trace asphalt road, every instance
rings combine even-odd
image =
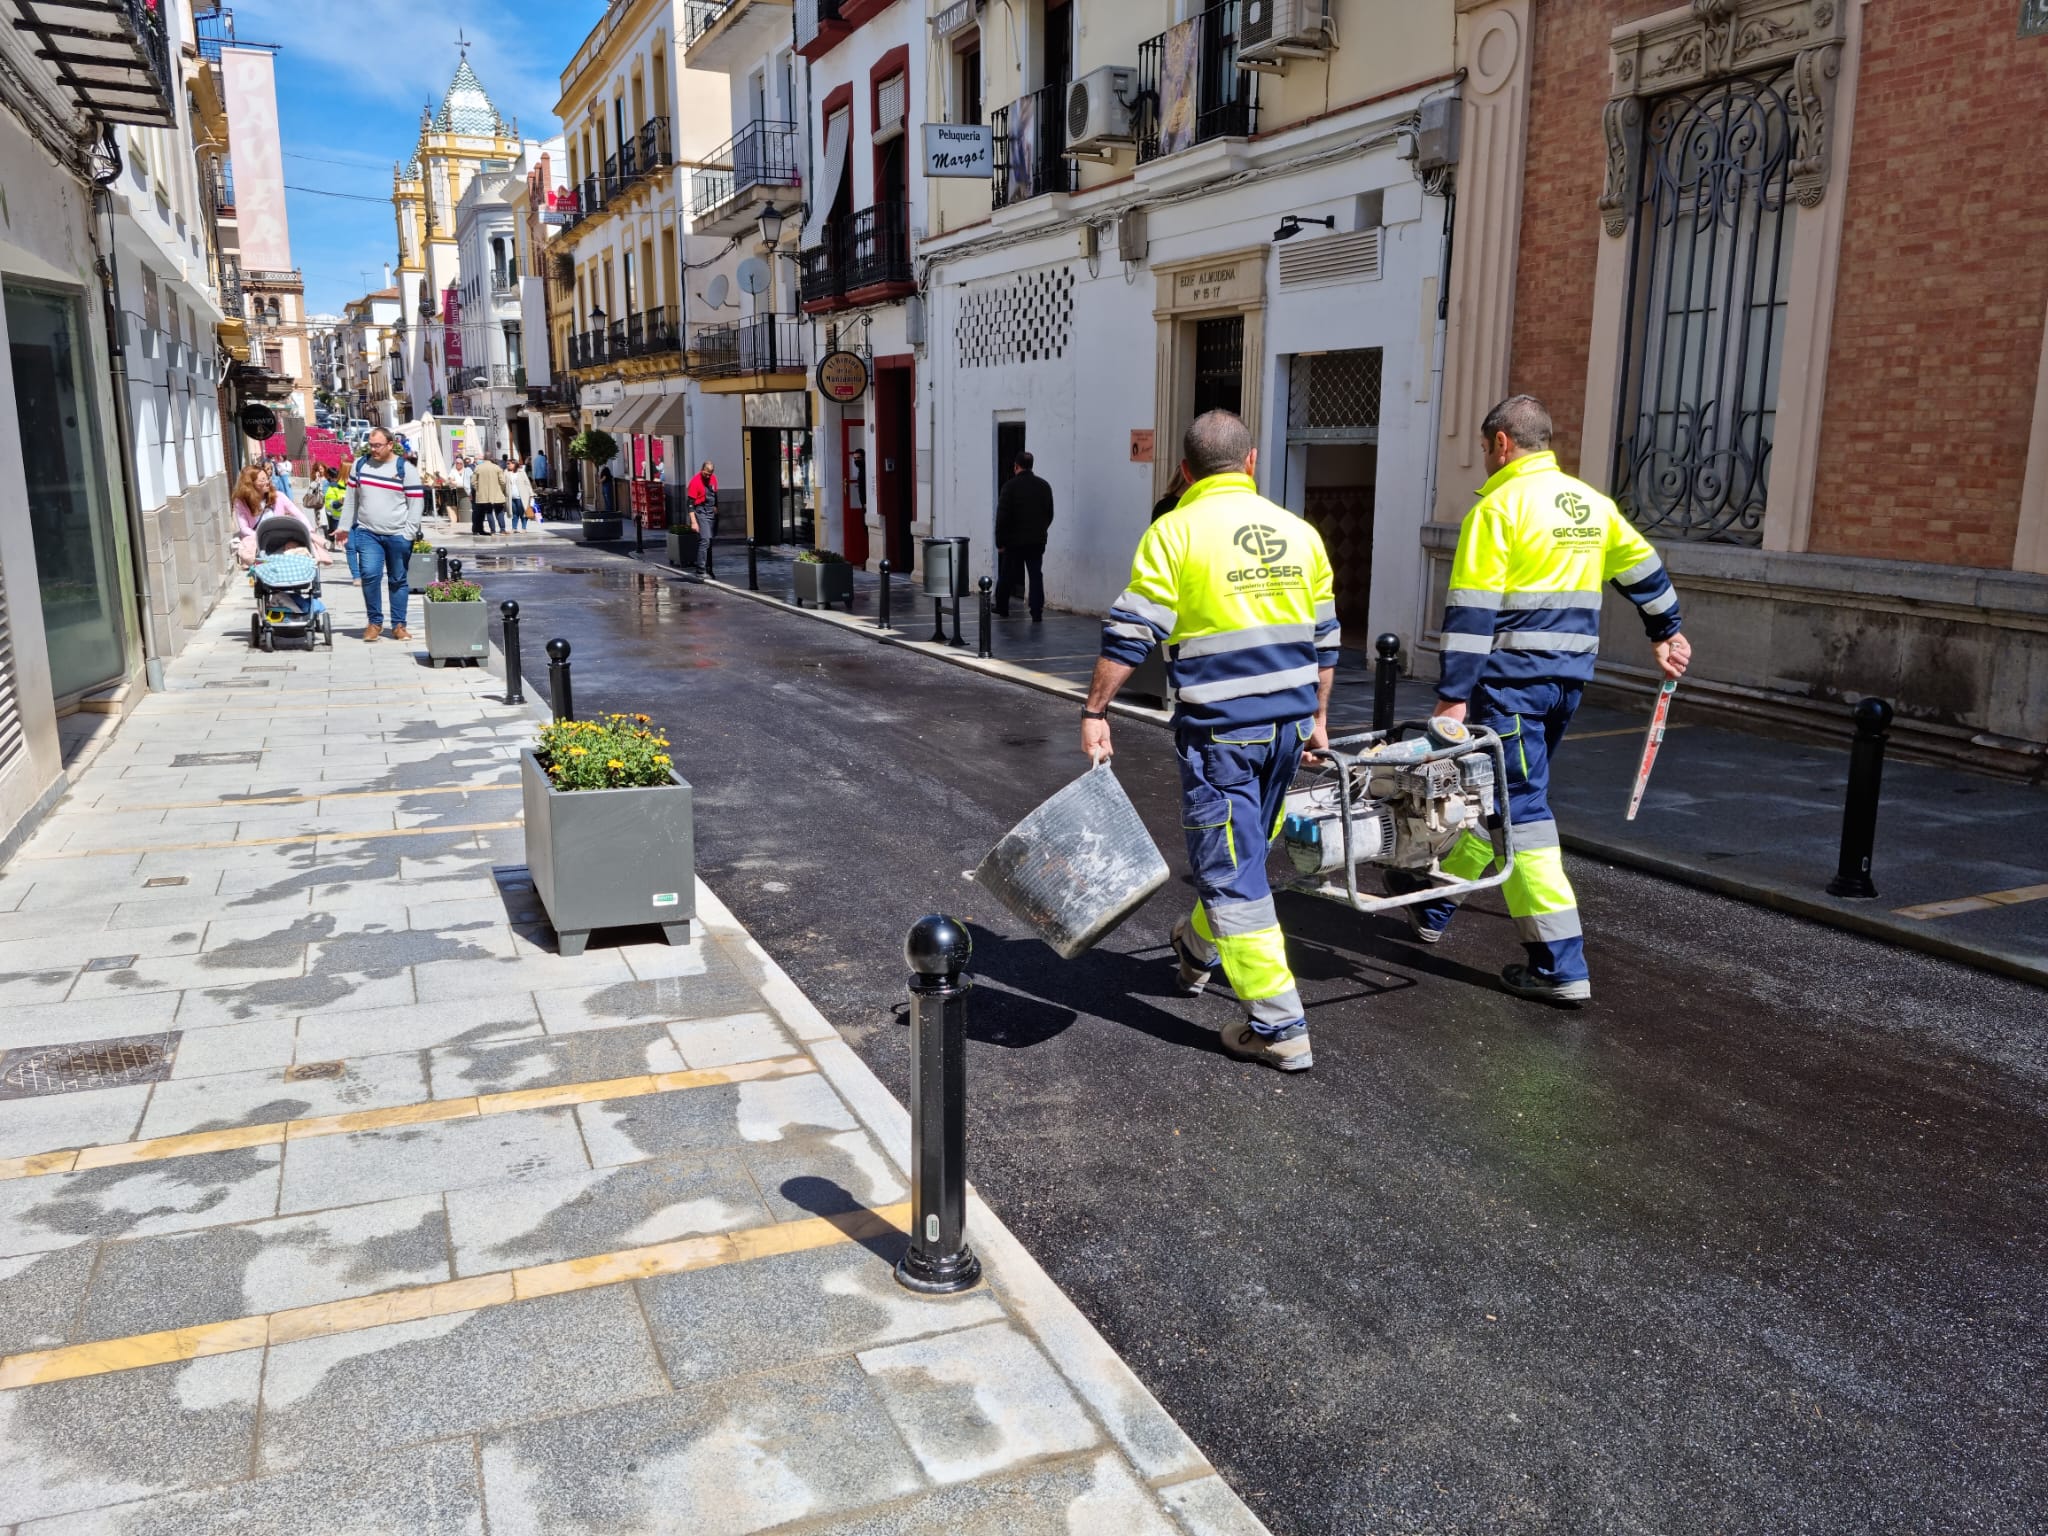
[[[1276,1532],[2039,1532],[2048,1528],[2047,994],[1631,872],[1569,860],[1587,920],[1597,999],[1577,1014],[1511,998],[1494,975],[1517,951],[1497,904],[1480,901],[1435,951],[1339,907],[1286,897],[1281,906],[1312,1022],[1317,1069],[1289,1078],[1221,1056],[1214,1037],[1231,1004],[1173,997],[1165,932],[1188,898],[1183,881],[1083,960],[1061,963],[964,875],[1007,827],[1082,768],[1072,705],[742,600],[586,555],[560,556],[565,572],[482,571],[491,598],[521,600],[531,669],[549,635],[572,640],[579,710],[643,710],[668,723],[697,796],[700,872],[901,1097],[909,1076],[900,941],[919,914],[947,909],[975,932],[969,1171],[978,1187]],[[1119,771],[1177,873],[1184,871],[1167,733],[1119,724]]]

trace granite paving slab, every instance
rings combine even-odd
[[[667,1153],[853,1129],[858,1122],[822,1076],[814,1074],[796,1078],[692,1089],[684,1092],[583,1104],[577,1110],[592,1164],[599,1167],[631,1162]]]
[[[411,1194],[435,1193],[512,1178],[533,1178],[589,1168],[572,1110],[566,1108],[525,1111],[457,1121],[411,1125],[294,1141],[279,1200],[281,1211],[299,1212]]]
[[[302,1018],[298,1026],[298,1060],[315,1061],[460,1045],[474,1046],[542,1033],[539,1015],[530,994],[506,993],[479,998],[368,1008],[326,1008]]]
[[[149,1162],[128,1164],[0,1182],[0,1256],[47,1251],[87,1240],[157,1235],[264,1218],[276,1213],[283,1154],[281,1146],[263,1146]]]
[[[598,1082],[641,1075],[685,1070],[686,1062],[665,1027],[642,1025],[556,1037],[543,1036],[459,1042],[428,1053],[433,1098],[502,1092],[560,1084]]]
[[[11,1157],[58,1149],[122,1141],[134,1134],[152,1090],[149,1082],[0,1101],[0,1157]]]
[[[322,1070],[308,1070],[311,1064],[174,1080],[159,1085],[142,1123],[141,1135],[153,1137],[354,1112],[424,1100],[429,1096],[424,1061],[418,1053],[395,1053],[320,1064]]]

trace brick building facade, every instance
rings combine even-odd
[[[1839,729],[1843,704],[1870,693],[1895,701],[1909,746],[2040,777],[2048,751],[2048,180],[2017,173],[2013,125],[2048,117],[2048,37],[2020,37],[2016,6],[1970,0],[1695,0],[1675,7],[1636,0],[1458,0],[1465,126],[1434,518],[1423,537],[1434,586],[1441,586],[1457,524],[1478,481],[1476,423],[1491,401],[1513,390],[1538,394],[1553,412],[1562,463],[1617,497],[1660,546],[1681,588],[1700,661],[1693,697],[1739,712]],[[1626,614],[1610,615],[1601,679],[1624,691],[1648,685],[1647,657]]]

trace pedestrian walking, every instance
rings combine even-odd
[[[598,476],[601,508],[604,515],[608,517],[614,514],[615,506],[615,481],[610,465],[606,464],[601,469]]]
[[[469,471],[469,489],[472,506],[472,533],[477,536],[487,536],[495,530],[502,533],[506,493],[504,472],[496,462],[487,456],[474,462]]]
[[[1495,731],[1504,740],[1515,863],[1502,891],[1528,959],[1505,967],[1501,979],[1516,994],[1576,1007],[1592,996],[1579,910],[1562,862],[1557,825],[1547,797],[1551,763],[1595,668],[1603,584],[1610,582],[1638,608],[1663,676],[1676,680],[1689,666],[1691,646],[1681,632],[1680,601],[1660,558],[1608,497],[1561,470],[1549,448],[1553,422],[1539,400],[1518,394],[1493,407],[1480,426],[1488,478],[1462,526],[1450,576],[1436,714]],[[1439,864],[1458,878],[1476,878],[1493,862],[1490,843],[1468,832]],[[1456,909],[1455,900],[1403,908],[1419,940],[1437,942]],[[1425,887],[1419,877],[1389,870],[1389,888],[1406,894]]]
[[[282,454],[270,460],[269,471],[272,482],[276,490],[289,500],[292,495],[290,474],[291,470],[290,460]]]
[[[321,507],[324,523],[324,529],[329,538],[333,538],[338,531],[341,505],[346,496],[346,483],[339,466],[330,464],[322,467],[322,483],[320,487]]]
[[[349,564],[362,583],[367,619],[362,639],[374,643],[383,632],[385,613],[380,583],[388,588],[393,639],[410,640],[406,624],[409,592],[407,572],[412,545],[418,535],[427,497],[416,466],[396,454],[390,432],[375,426],[368,433],[367,454],[353,465],[342,505],[341,522],[347,533]]]
[[[535,450],[531,468],[533,482],[538,487],[546,487],[550,480],[550,462],[545,447]]]
[[[998,617],[1008,617],[1010,593],[1028,587],[1028,604],[1031,621],[1041,623],[1045,601],[1042,565],[1050,527],[1054,519],[1054,500],[1049,484],[1034,472],[1035,455],[1025,450],[1015,457],[1012,477],[1000,491],[995,524],[995,540],[998,556],[998,578],[991,607]]]
[[[695,573],[701,576],[708,575],[711,567],[711,553],[718,517],[718,483],[713,461],[707,460],[686,485],[686,501],[691,530],[697,534]]]
[[[507,495],[511,513],[513,532],[522,532],[527,528],[528,508],[535,505],[536,493],[531,476],[522,461],[515,457],[511,461],[506,480]]]
[[[1247,1016],[1223,1029],[1220,1042],[1228,1053],[1289,1072],[1314,1064],[1306,1021],[1266,873],[1266,849],[1280,827],[1282,802],[1305,751],[1327,748],[1327,707],[1340,643],[1331,567],[1320,536],[1307,522],[1257,494],[1253,437],[1239,417],[1221,409],[1199,416],[1184,435],[1182,467],[1190,486],[1175,510],[1151,525],[1138,544],[1128,588],[1111,606],[1081,725],[1081,747],[1097,762],[1113,753],[1107,706],[1155,645],[1168,645],[1185,838],[1199,902],[1171,931],[1181,992],[1197,996],[1219,963]]]

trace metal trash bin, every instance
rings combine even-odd
[[[969,554],[970,540],[966,535],[927,539],[922,540],[922,591],[926,597],[940,599],[963,598],[969,594]]]

